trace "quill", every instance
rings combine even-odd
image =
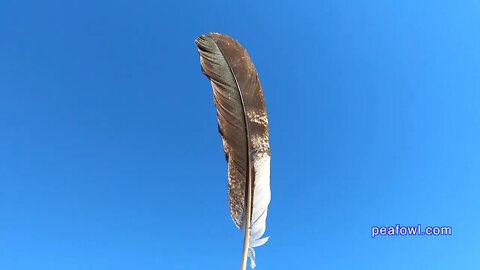
[[[200,56],[200,60],[203,73],[210,79],[213,90],[214,99],[217,110],[217,119],[226,158],[228,162],[228,187],[230,214],[236,226],[244,230],[244,243],[242,257],[241,269],[246,269],[247,257],[249,257],[251,267],[255,269],[255,253],[254,248],[265,244],[269,237],[261,238],[265,232],[267,212],[271,197],[270,186],[270,154],[268,122],[263,93],[256,69],[247,52],[240,44],[229,36],[217,33],[212,33],[207,35],[203,35],[195,40]]]

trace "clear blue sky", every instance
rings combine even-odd
[[[271,241],[256,250],[258,269],[479,269],[480,239],[480,5],[478,1],[207,1],[22,1],[4,0],[0,2],[0,270],[238,269],[243,235],[234,226],[228,213],[226,177],[227,169],[217,128],[211,85],[201,72],[194,40],[200,34],[216,31],[231,35],[246,46],[257,67],[264,88],[271,125],[272,168],[272,198],[267,229]],[[371,227],[386,225],[452,225],[453,236],[371,237]]]

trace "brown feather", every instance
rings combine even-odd
[[[247,186],[251,180],[252,192],[255,185],[253,159],[260,155],[270,155],[270,150],[268,132],[268,123],[263,92],[260,83],[256,69],[247,52],[239,43],[228,36],[216,33],[200,36],[196,41],[201,58],[202,72],[211,80],[217,112],[219,128],[228,162],[228,182],[230,213],[236,225],[241,228],[244,224]],[[247,178],[251,169],[251,179]]]

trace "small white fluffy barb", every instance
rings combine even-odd
[[[266,230],[266,222],[268,207],[271,199],[270,182],[270,156],[266,152],[255,157],[253,166],[255,170],[255,181],[253,201],[252,221],[251,226],[248,257],[249,256],[252,269],[256,267],[255,260],[255,252],[253,248],[263,245],[268,241],[268,237],[261,238]]]

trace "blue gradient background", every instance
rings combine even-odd
[[[226,33],[241,41],[254,59],[265,91],[271,127],[273,201],[270,208],[267,233],[271,238],[267,245],[257,249],[258,269],[480,269],[480,154],[480,1],[197,1],[22,1],[4,0],[0,2],[0,270],[169,269],[238,269],[243,234],[235,228],[228,213],[226,178],[227,169],[217,128],[210,84],[201,73],[194,39],[200,34],[216,31]],[[416,224],[453,226],[453,236],[421,237],[370,237],[371,226]]]

